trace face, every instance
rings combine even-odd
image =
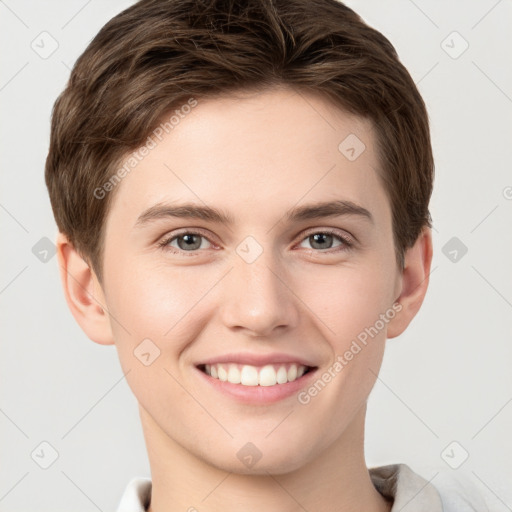
[[[388,322],[397,312],[392,308],[400,290],[400,274],[395,261],[390,205],[378,175],[379,169],[374,130],[369,122],[342,112],[319,97],[283,88],[219,99],[201,100],[152,149],[118,185],[106,225],[103,292],[119,357],[128,382],[155,437],[169,446],[180,447],[210,464],[228,471],[251,471],[241,463],[240,449],[259,451],[262,457],[255,469],[278,473],[302,467],[342,438],[364,406],[381,364]]]

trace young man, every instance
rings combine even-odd
[[[90,339],[100,344],[115,344],[126,379],[137,399],[151,468],[151,479],[135,478],[128,485],[118,512],[231,511],[384,511],[447,511],[448,498],[404,464],[367,469],[364,457],[364,427],[367,399],[378,375],[386,339],[400,335],[418,312],[427,290],[432,254],[429,209],[434,167],[425,105],[389,41],[336,0],[242,1],[150,0],[138,2],[105,25],[76,63],[67,86],[55,104],[45,177],[59,230],[58,257],[66,299],[75,318]]]

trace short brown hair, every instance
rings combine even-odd
[[[336,0],[142,0],[117,15],[102,28],[74,65],[68,84],[55,103],[52,118],[50,147],[46,163],[45,176],[53,211],[58,227],[93,268],[101,282],[105,222],[113,192],[100,200],[93,192],[108,181],[127,153],[141,146],[165,114],[191,98],[209,98],[245,89],[263,90],[275,84],[323,95],[342,110],[370,119],[375,127],[381,168],[379,174],[391,204],[395,250],[398,265],[403,268],[405,250],[413,245],[424,226],[432,227],[428,206],[433,186],[434,166],[426,107],[410,75],[400,62],[393,46],[381,33],[370,27],[352,10]]]

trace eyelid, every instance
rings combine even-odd
[[[184,228],[178,229],[164,236],[168,240],[170,240],[181,235],[188,234],[197,234],[202,236],[210,240],[210,235],[208,231],[202,228],[189,227],[191,228]]]
[[[197,254],[200,251],[184,251],[179,249],[171,248],[168,245],[171,241],[182,235],[187,234],[198,235],[206,239],[210,243],[214,246],[217,246],[211,239],[210,235],[206,231],[201,228],[183,228],[168,234],[164,235],[162,239],[157,242],[157,246],[164,250],[167,250],[172,253],[178,254],[183,254],[187,255],[187,252],[191,255]]]
[[[346,231],[339,228],[312,228],[305,231],[300,234],[301,238],[301,242],[307,237],[317,233],[329,234],[334,235],[338,237],[342,240],[350,247],[357,243],[357,239],[352,235]]]

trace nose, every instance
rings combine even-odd
[[[256,260],[250,263],[236,256],[233,269],[227,276],[220,313],[224,325],[231,329],[239,331],[243,330],[253,337],[268,337],[277,334],[273,331],[291,329],[297,326],[299,319],[299,305],[300,301],[294,294],[290,276],[286,269],[270,251],[264,251]]]

